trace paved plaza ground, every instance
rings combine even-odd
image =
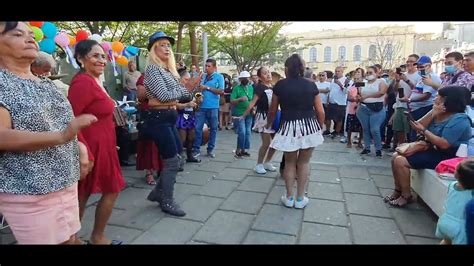
[[[164,214],[157,204],[144,200],[152,187],[146,184],[143,172],[135,171],[134,167],[124,167],[123,172],[128,186],[121,192],[106,230],[108,238],[122,240],[126,244],[331,244],[436,244],[440,242],[434,236],[437,218],[423,203],[417,202],[404,209],[389,207],[381,198],[393,188],[389,156],[384,154],[384,158],[376,159],[374,155],[361,156],[356,148],[349,149],[337,139],[326,138],[325,143],[316,149],[311,160],[311,171],[308,193],[310,202],[304,210],[286,208],[278,201],[285,191],[284,182],[278,173],[256,174],[253,170],[261,138],[256,132],[252,135],[250,159],[235,159],[233,155],[237,137],[232,130],[218,132],[215,160],[203,156],[201,164],[186,164],[185,171],[179,174],[175,188],[175,196],[187,215],[179,218]],[[90,236],[98,195],[91,197],[79,235],[85,239]],[[0,244],[16,243],[9,228],[0,231]],[[278,152],[273,159],[277,166],[282,155]]]

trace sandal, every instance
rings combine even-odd
[[[401,191],[396,189],[389,195],[387,195],[383,198],[384,202],[388,202],[398,199],[401,195]]]
[[[405,207],[408,203],[409,204],[413,202],[413,198],[411,194],[409,197],[406,197],[402,195],[400,197],[394,200],[388,202],[391,206],[403,208],[401,207]]]
[[[151,185],[156,185],[156,180],[155,182],[153,174],[150,173],[145,175],[147,184],[153,186]]]

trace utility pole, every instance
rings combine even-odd
[[[205,32],[203,32],[202,35],[203,52],[203,72],[205,69],[206,60],[208,59],[208,50],[207,33]]]

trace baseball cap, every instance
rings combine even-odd
[[[421,56],[415,64],[417,65],[421,65],[429,63],[431,64],[432,62],[429,56]]]
[[[247,71],[243,71],[240,73],[238,78],[248,78],[250,77],[250,73]]]

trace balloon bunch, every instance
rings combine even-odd
[[[38,42],[40,50],[50,54],[54,53],[55,49],[55,37],[58,31],[57,27],[53,23],[49,22],[37,21],[30,21],[29,23],[35,37],[35,41]]]
[[[29,24],[35,36],[35,40],[39,43],[40,50],[50,54],[54,53],[56,49],[56,44],[65,50],[67,55],[67,61],[71,63],[76,69],[79,68],[78,64],[74,58],[72,50],[74,49],[76,43],[80,41],[89,39],[94,40],[101,44],[104,50],[108,55],[108,59],[113,63],[114,69],[114,75],[117,76],[116,64],[123,66],[127,66],[130,57],[138,55],[140,49],[133,46],[126,46],[122,43],[118,41],[109,42],[107,41],[103,41],[101,36],[98,34],[94,34],[90,35],[86,30],[79,30],[74,37],[66,33],[65,29],[58,32],[57,27],[52,22],[34,21],[30,21]]]

